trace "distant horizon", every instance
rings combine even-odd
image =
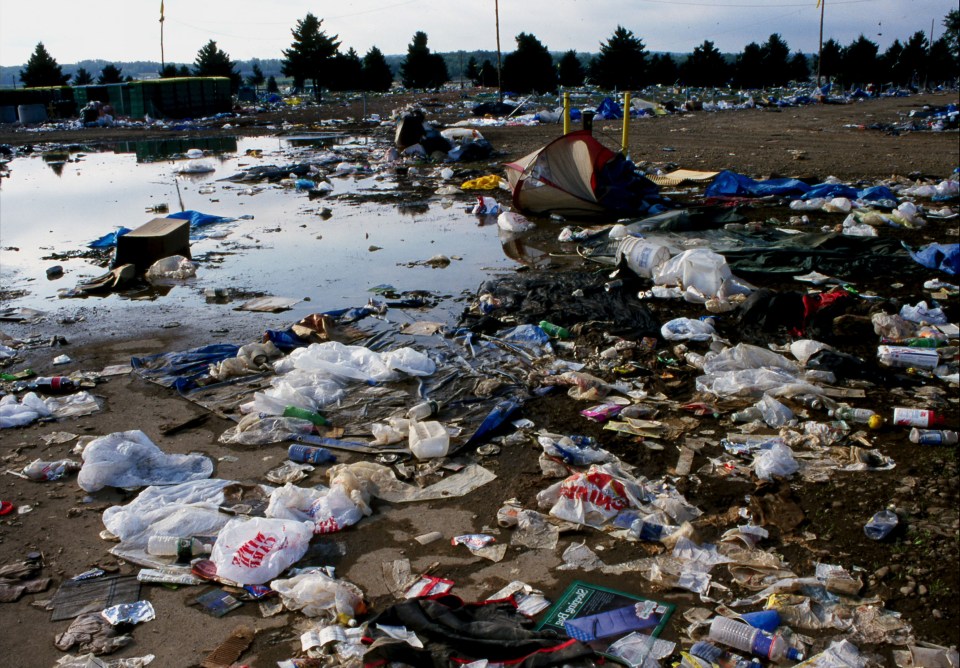
[[[291,32],[310,10],[304,3],[280,0],[267,4],[245,0],[214,0],[188,5],[180,0],[164,0],[164,51],[161,59],[160,2],[116,4],[105,14],[80,3],[52,0],[42,3],[3,3],[0,7],[0,66],[22,68],[40,42],[61,66],[97,59],[115,63],[148,61],[187,64],[194,62],[197,52],[211,39],[235,61],[280,59],[293,42]],[[516,49],[515,37],[522,32],[534,35],[550,52],[596,53],[620,25],[629,30],[652,52],[688,54],[708,39],[722,53],[740,53],[749,42],[764,43],[771,34],[779,34],[792,50],[814,55],[818,51],[820,12],[816,0],[784,0],[776,4],[763,0],[602,0],[555,0],[549,7],[549,25],[534,12],[499,1],[500,50],[506,54]],[[342,53],[353,47],[361,56],[375,46],[388,55],[404,55],[415,31],[426,32],[430,51],[441,53],[482,50],[497,51],[494,3],[457,5],[416,0],[342,0],[330,15],[314,11],[325,34],[338,36]],[[943,18],[957,6],[955,0],[825,0],[824,38],[847,45],[862,35],[885,51],[896,38],[903,42],[919,30],[935,40],[944,34]]]

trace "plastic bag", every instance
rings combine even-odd
[[[516,233],[523,233],[535,229],[536,225],[520,214],[513,212],[502,212],[498,218],[498,227],[506,231]]]
[[[717,335],[713,325],[712,319],[700,320],[696,320],[689,318],[681,317],[669,321],[664,324],[661,329],[661,334],[664,339],[672,341],[682,341],[686,340],[701,341],[706,341]]]
[[[352,619],[359,613],[365,610],[362,591],[355,585],[349,582],[332,578],[320,571],[311,569],[288,579],[278,579],[270,582],[270,587],[280,595],[284,606],[289,610],[299,611],[307,617],[329,616],[332,620],[342,615]]]
[[[827,344],[810,339],[802,339],[790,343],[790,353],[798,360],[801,365],[805,366],[809,358],[821,350],[833,350],[833,348]]]
[[[189,455],[165,454],[141,431],[133,430],[111,434],[95,439],[82,452],[83,465],[78,475],[78,484],[84,491],[93,492],[108,486],[124,488],[133,488],[151,485],[169,485],[194,480],[209,478],[213,471],[213,462],[205,456],[197,454]]]
[[[947,324],[948,320],[942,309],[938,307],[934,308],[930,308],[926,301],[921,301],[914,306],[906,305],[902,307],[899,315],[905,320],[916,323],[935,324],[940,325]]]
[[[652,272],[654,284],[668,286],[679,285],[685,288],[693,287],[707,297],[714,297],[718,295],[724,282],[732,277],[732,273],[723,256],[704,248],[686,250],[658,267]]]
[[[146,273],[147,280],[166,279],[180,280],[190,278],[196,276],[196,265],[186,257],[179,255],[174,255],[156,261],[149,267]]]
[[[217,568],[217,576],[241,584],[262,584],[277,577],[280,573],[303,557],[313,534],[312,523],[268,518],[234,519],[220,531],[210,557]]]
[[[360,521],[365,513],[370,514],[369,506],[365,504],[362,509],[351,498],[349,492],[341,486],[335,486],[328,489],[321,486],[314,488],[302,488],[289,483],[272,491],[265,515],[270,518],[312,523],[314,534],[334,533]]]
[[[260,417],[260,414],[252,414],[243,418],[237,426],[229,428],[222,433],[218,440],[222,443],[228,443],[246,445],[261,445],[296,439],[297,435],[314,433],[315,425],[306,419],[270,416]]]
[[[771,480],[775,477],[788,477],[799,470],[799,465],[794,458],[792,448],[782,443],[775,443],[771,448],[761,451],[754,461],[754,472],[760,480]]]
[[[145,548],[151,535],[170,535],[180,537],[217,535],[230,518],[218,509],[224,501],[224,488],[235,483],[220,479],[207,479],[163,487],[155,486],[148,487],[129,503],[108,508],[104,511],[102,521],[108,531],[120,539],[123,548]]]
[[[52,413],[45,403],[36,393],[29,392],[18,402],[17,397],[11,394],[0,398],[0,428],[10,428],[28,425],[41,417],[49,417]]]
[[[772,428],[780,428],[796,418],[794,413],[786,406],[772,397],[768,394],[764,394],[761,400],[754,405],[760,410],[763,419],[766,424]]]
[[[643,489],[616,467],[609,465],[592,465],[586,473],[577,473],[554,485],[538,493],[537,498],[540,507],[550,507],[549,515],[580,524],[598,527],[602,526],[628,507],[637,507],[643,495]]]

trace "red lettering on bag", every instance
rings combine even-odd
[[[259,532],[256,536],[239,547],[233,557],[232,564],[238,566],[248,568],[258,568],[277,542],[277,537],[273,536],[265,536]]]

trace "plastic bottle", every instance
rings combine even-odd
[[[712,665],[725,666],[731,668],[763,668],[758,661],[747,659],[737,654],[729,652],[707,641],[698,641],[690,648],[689,653],[692,655],[707,661]]]
[[[925,430],[916,428],[912,428],[909,434],[909,439],[912,443],[924,445],[953,445],[958,443],[958,434],[956,431],[944,430]]]
[[[899,339],[888,337],[881,337],[881,343],[890,345],[923,348],[936,348],[946,346],[948,342],[935,338],[919,337],[905,338]]]
[[[731,414],[731,421],[739,423],[751,422],[763,419],[763,415],[760,409],[755,406],[751,406]]]
[[[212,550],[212,546],[192,537],[181,537],[169,535],[155,535],[149,537],[147,545],[147,553],[156,556],[177,556],[179,561],[188,561],[190,557],[202,554],[209,554]]]
[[[415,405],[408,410],[406,414],[406,417],[411,420],[420,420],[435,415],[439,412],[439,403],[433,400],[425,400]]]
[[[282,414],[283,417],[292,417],[307,420],[317,426],[329,426],[330,422],[325,417],[318,413],[294,406],[286,406]]]
[[[544,320],[539,323],[540,328],[544,330],[551,337],[563,339],[570,338],[571,335],[568,329],[559,326]]]
[[[886,538],[897,525],[899,521],[898,516],[891,510],[884,510],[875,514],[864,526],[864,532],[866,536],[872,540],[878,541]]]
[[[878,361],[886,366],[897,367],[927,369],[934,369],[941,363],[937,350],[925,348],[913,348],[905,346],[894,346],[880,345],[877,350]]]
[[[293,461],[302,463],[321,464],[335,461],[335,458],[330,451],[325,448],[317,446],[310,446],[299,444],[291,444],[288,449],[288,459]]]
[[[76,462],[66,459],[55,461],[44,461],[37,459],[29,464],[22,470],[22,474],[34,481],[49,481],[62,479],[66,473],[80,469],[80,464]]]
[[[19,381],[27,379],[36,375],[34,371],[28,368],[15,373],[0,373],[0,380],[7,381]]]
[[[799,661],[803,660],[803,654],[789,645],[780,634],[770,634],[747,624],[723,617],[716,617],[712,621],[709,633],[709,638],[718,642],[751,654],[777,662],[786,659],[792,661]]]
[[[885,422],[884,418],[871,409],[863,408],[854,408],[847,406],[840,406],[828,413],[836,419],[841,421],[866,424],[872,429],[879,429]]]
[[[903,407],[895,407],[893,414],[893,424],[897,426],[904,426],[915,427],[923,429],[939,426],[945,426],[946,422],[945,418],[931,410],[902,408]]]
[[[629,530],[631,534],[640,539],[651,542],[658,542],[676,532],[678,527],[672,526],[668,526],[646,521],[642,519],[636,519],[631,524]]]
[[[18,383],[15,388],[17,391],[24,390],[29,390],[39,392],[45,394],[64,394],[73,392],[79,390],[80,386],[69,377],[59,376],[53,377],[39,377],[29,381]]]
[[[805,407],[810,409],[819,410],[823,409],[825,406],[823,399],[815,394],[805,394],[794,397],[793,399]]]

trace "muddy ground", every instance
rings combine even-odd
[[[694,459],[693,475],[679,479],[678,489],[706,514],[696,525],[700,539],[710,542],[735,523],[739,507],[769,500],[767,548],[772,546],[798,575],[811,575],[816,562],[839,564],[863,576],[862,597],[877,596],[913,626],[917,639],[944,645],[960,645],[960,521],[956,448],[919,447],[908,442],[905,430],[884,429],[868,434],[869,443],[897,462],[891,472],[834,472],[826,482],[812,484],[794,480],[762,485],[753,480],[697,472],[722,450],[716,442],[730,427],[727,417],[689,414],[688,437],[705,438],[708,444]],[[817,181],[831,175],[850,181],[871,183],[892,176],[945,178],[957,165],[957,133],[901,132],[865,129],[869,124],[897,124],[913,109],[958,101],[955,93],[837,105],[702,113],[638,120],[631,126],[630,149],[635,161],[708,170],[730,169],[756,177],[797,176]],[[684,635],[683,611],[705,604],[685,590],[660,588],[633,572],[618,576],[554,570],[567,543],[585,541],[609,564],[659,553],[657,544],[625,543],[589,529],[563,535],[557,551],[509,548],[507,559],[495,565],[442,541],[421,547],[412,537],[436,529],[448,536],[494,528],[497,508],[512,496],[534,509],[536,493],[547,486],[537,463],[538,444],[509,445],[481,461],[499,478],[464,499],[399,506],[376,504],[374,515],[348,530],[316,541],[304,563],[334,565],[338,574],[362,587],[373,612],[393,603],[381,576],[381,564],[405,556],[419,569],[440,561],[436,573],[456,581],[455,593],[467,600],[479,600],[513,579],[525,580],[555,599],[571,580],[581,579],[673,603],[679,607],[663,637],[680,642]],[[139,570],[110,556],[100,534],[102,510],[136,495],[114,490],[85,495],[72,480],[39,484],[5,474],[0,477],[0,497],[33,511],[0,517],[0,565],[40,551],[51,589],[0,605],[0,654],[10,666],[52,666],[61,654],[51,642],[70,622],[53,622],[37,603],[49,598],[63,580],[95,566],[127,574]],[[63,458],[73,444],[46,446],[40,437],[58,431],[94,436],[129,429],[142,429],[163,451],[235,458],[216,462],[216,477],[264,483],[264,473],[284,459],[285,446],[223,446],[216,439],[231,423],[135,375],[114,377],[94,390],[104,401],[104,411],[89,416],[1,432],[3,468],[17,470],[33,460]],[[257,636],[242,662],[260,668],[298,654],[302,617],[292,612],[264,619],[252,603],[218,620],[189,605],[197,590],[151,586],[144,589],[157,611],[157,619],[133,630],[134,642],[116,656],[158,655],[158,666],[195,666],[240,623],[255,627]],[[97,341],[50,321],[28,325],[4,324],[2,331],[13,338],[65,336],[85,343],[54,350],[41,347],[23,351],[15,369],[30,366],[42,375],[53,374],[52,355],[67,351],[79,367],[95,370],[155,352],[182,350],[207,342],[173,329],[130,338],[119,325]],[[654,451],[635,439],[612,435],[577,414],[584,404],[556,394],[527,401],[520,414],[552,432],[589,434],[649,478],[659,478],[677,464],[675,444]],[[903,376],[888,384],[872,384],[855,404],[888,413],[893,405],[926,405],[946,412],[957,423],[956,387]],[[322,119],[359,117],[362,109],[356,104],[240,116],[228,130],[215,126],[176,134],[265,134],[309,130]],[[639,357],[636,373],[676,403],[692,400],[695,369],[672,361],[672,348],[662,344]],[[0,143],[41,146],[45,143],[88,143],[172,136],[170,131],[115,129],[33,133],[18,132],[0,127]],[[557,126],[483,128],[497,152],[493,162],[504,162],[526,154],[560,134]],[[857,287],[882,297],[881,306],[917,302],[930,271],[903,276],[882,275]],[[886,506],[895,506],[905,525],[889,540],[879,543],[866,539],[861,526],[870,515]],[[914,243],[956,243],[956,221],[934,222],[919,231],[884,231]],[[855,328],[837,341],[841,349],[869,360],[875,353],[875,337]],[[420,100],[431,118],[450,123],[465,115],[445,107],[460,100],[456,96]],[[678,314],[699,315],[702,311],[670,301],[650,307],[661,322]],[[613,148],[620,142],[620,122],[597,122],[594,132]],[[787,210],[763,206],[745,211],[751,222],[790,216]],[[366,109],[386,116],[411,100],[388,98]],[[578,352],[588,358],[604,343],[595,332],[578,343]],[[208,416],[200,425],[165,437],[161,430],[200,415]],[[721,334],[737,341],[743,334],[732,321],[721,320]],[[868,647],[883,665],[892,665],[888,647]],[[391,129],[357,124],[352,128],[388,136]],[[784,290],[793,286],[752,278],[760,284]],[[318,469],[302,484],[326,482]],[[769,337],[778,345],[790,341],[783,333]],[[717,580],[731,584],[721,568],[715,568]],[[956,318],[957,298],[946,304]]]

